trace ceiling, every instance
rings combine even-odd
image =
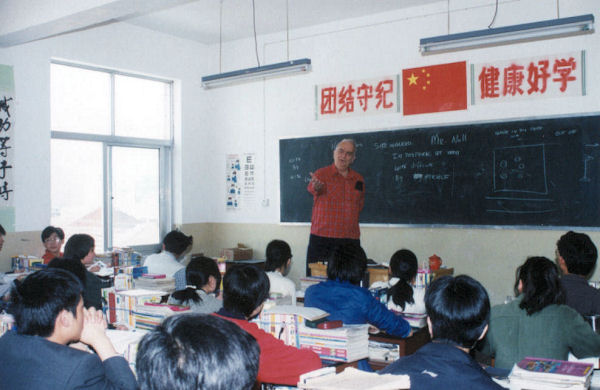
[[[222,41],[230,41],[253,36],[253,0],[197,0],[185,4],[129,19],[123,21],[146,28],[206,44],[214,44],[219,42],[220,28],[220,14],[222,10]],[[289,26],[291,30],[340,20],[393,11],[404,8],[438,2],[441,0],[255,0],[256,32],[259,35],[286,31],[286,14],[289,14]]]

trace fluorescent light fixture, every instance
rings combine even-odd
[[[426,38],[420,39],[420,50],[422,55],[433,54],[452,51],[501,45],[512,43],[578,35],[594,32],[593,26],[594,20],[593,14],[578,16],[503,27]]]
[[[251,68],[239,70],[202,77],[202,86],[206,89],[223,86],[239,82],[255,80],[278,76],[295,73],[306,72],[311,70],[311,60],[307,58],[289,61]]]

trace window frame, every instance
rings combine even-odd
[[[128,147],[152,149],[158,149],[159,155],[159,243],[144,245],[133,245],[129,247],[143,254],[152,253],[161,249],[161,242],[160,237],[165,237],[173,223],[174,208],[172,191],[173,187],[173,174],[174,120],[174,81],[156,77],[125,72],[94,66],[80,64],[54,59],[50,61],[50,65],[60,65],[108,73],[110,77],[110,109],[111,135],[50,130],[51,139],[97,142],[102,144],[103,172],[103,211],[104,251],[113,251],[112,212],[112,147]],[[138,78],[166,83],[169,88],[170,120],[169,127],[169,139],[155,139],[119,136],[115,136],[115,79],[116,75],[121,76]]]

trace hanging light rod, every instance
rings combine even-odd
[[[594,18],[593,13],[579,16],[549,20],[490,29],[425,38],[420,40],[420,51],[422,55],[434,54],[452,51],[501,45],[512,43],[571,36],[590,33],[594,33]]]
[[[244,69],[202,77],[202,86],[206,89],[218,87],[240,82],[249,81],[290,74],[294,73],[307,72],[311,70],[311,60],[308,58],[294,60],[283,62],[252,68]]]

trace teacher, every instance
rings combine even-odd
[[[309,263],[327,260],[333,248],[341,244],[351,244],[360,245],[359,215],[364,205],[364,181],[362,176],[350,168],[356,157],[356,142],[351,139],[344,139],[337,144],[333,154],[334,164],[310,173],[311,177],[307,189],[313,196],[313,203],[311,223],[311,231],[307,253],[307,260],[306,273],[310,275]]]

